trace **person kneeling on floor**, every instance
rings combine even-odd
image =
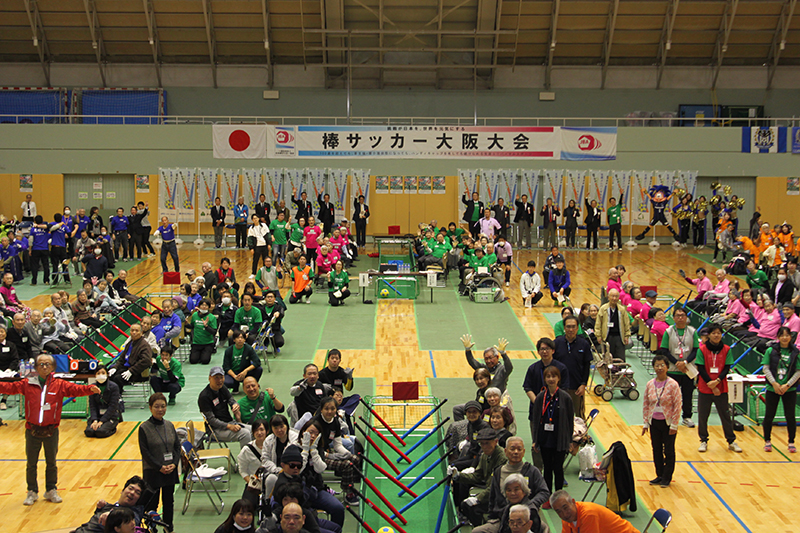
[[[251,345],[245,343],[246,339],[244,333],[238,330],[234,330],[232,335],[233,345],[228,347],[225,351],[223,359],[223,369],[225,373],[224,385],[233,392],[237,392],[239,388],[239,384],[248,376],[254,377],[258,382],[263,372],[260,359],[253,349]]]
[[[160,349],[160,357],[156,359],[157,372],[150,375],[150,382],[153,392],[167,392],[169,396],[168,401],[168,405],[176,405],[176,396],[182,389],[185,385],[185,378],[182,372],[182,365],[180,361],[173,356],[174,348],[170,345],[166,345]]]
[[[96,384],[100,389],[100,393],[89,396],[89,416],[84,434],[90,438],[106,438],[114,434],[121,419],[120,406],[120,390],[116,383],[108,380],[108,373],[104,365],[98,365],[95,374]]]

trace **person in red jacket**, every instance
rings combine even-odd
[[[63,500],[57,493],[57,479],[58,469],[56,461],[59,435],[58,427],[60,423],[63,402],[64,398],[87,396],[100,393],[100,389],[95,385],[79,385],[53,377],[56,362],[51,355],[41,354],[36,359],[36,375],[13,382],[0,382],[0,394],[19,394],[24,396],[26,427],[25,433],[27,466],[27,496],[23,505],[33,505],[38,498],[37,466],[40,450],[44,447],[46,466],[46,490],[44,498],[54,503],[59,503]]]

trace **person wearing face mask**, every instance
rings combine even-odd
[[[192,343],[190,357],[190,364],[209,364],[215,349],[215,338],[218,327],[217,317],[209,312],[211,305],[211,301],[205,297],[200,302],[190,319],[190,326],[192,330]]]
[[[91,253],[87,253],[80,261],[85,264],[84,279],[91,280],[92,278],[103,279],[106,271],[110,268],[106,257],[102,255],[102,248],[95,243]]]
[[[221,293],[220,303],[214,308],[213,313],[218,318],[219,330],[219,337],[223,339],[228,338],[228,333],[234,325],[235,315],[238,308],[233,302],[232,294],[226,290]]]
[[[774,302],[778,305],[791,302],[795,289],[795,287],[792,281],[788,279],[786,267],[783,266],[778,269],[777,279],[770,289],[769,294]]]
[[[157,372],[151,372],[150,378],[150,382],[153,392],[165,392],[169,394],[168,405],[172,406],[176,404],[176,396],[182,389],[185,385],[185,379],[182,369],[181,362],[173,356],[174,349],[171,344],[160,349],[160,356],[156,360],[156,364]]]
[[[89,415],[84,433],[87,438],[106,438],[116,433],[118,423],[122,420],[119,407],[120,397],[120,390],[116,383],[108,380],[108,373],[104,365],[98,365],[95,374],[95,381],[101,392],[89,397]]]
[[[115,264],[115,259],[111,242],[111,237],[108,233],[107,228],[103,227],[99,231],[94,237],[96,246],[100,246],[102,254],[107,260],[110,268],[114,268]]]

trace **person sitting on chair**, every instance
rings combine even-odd
[[[487,348],[484,352],[484,363],[481,363],[474,358],[471,349],[474,345],[471,335],[466,334],[460,338],[465,348],[465,354],[468,363],[473,370],[484,368],[488,370],[491,378],[486,387],[497,387],[502,393],[506,390],[509,377],[513,370],[513,365],[506,352],[508,341],[502,338],[498,339],[498,345]],[[461,404],[453,407],[453,422],[463,420],[465,412],[465,404]],[[503,362],[499,362],[502,356]]]
[[[233,329],[228,331],[228,337],[232,340],[232,336],[233,332],[238,330],[246,335],[247,343],[251,345],[255,343],[256,337],[264,320],[262,312],[258,307],[253,306],[253,297],[249,294],[243,294],[241,300],[242,306],[235,311]]]
[[[162,301],[162,316],[160,321],[157,325],[153,327],[153,333],[158,340],[160,345],[172,342],[172,340],[180,335],[182,326],[182,322],[180,318],[174,311],[176,305],[173,299],[166,299]]]
[[[198,399],[198,406],[213,434],[213,438],[220,442],[230,442],[237,441],[243,446],[252,440],[249,427],[235,422],[233,415],[240,413],[240,407],[233,398],[231,392],[225,385],[225,372],[222,367],[216,366],[210,369],[209,376],[209,384],[200,393]]]
[[[224,354],[222,367],[225,372],[224,385],[233,392],[237,392],[239,388],[239,383],[249,376],[259,380],[263,372],[260,359],[250,344],[246,344],[245,334],[241,331],[237,330],[233,330],[232,337],[233,344],[226,349]]]
[[[447,473],[452,476],[454,482],[453,491],[454,502],[468,519],[473,526],[480,526],[484,521],[482,515],[488,511],[489,495],[493,472],[508,461],[502,448],[498,446],[497,432],[493,429],[487,428],[479,431],[476,439],[480,446],[482,453],[479,459],[477,467],[468,471],[460,471],[454,466],[448,466]],[[487,486],[476,496],[469,496],[470,488],[480,485]]]
[[[277,398],[273,388],[268,388],[264,391],[261,390],[257,380],[252,376],[247,376],[242,383],[246,396],[238,401],[240,409],[236,416],[237,420],[249,424],[258,419],[266,421],[270,420],[275,414],[284,412],[284,404]]]
[[[89,396],[89,416],[84,433],[88,438],[106,438],[114,434],[121,419],[121,414],[119,409],[120,397],[120,390],[116,383],[108,380],[108,373],[105,366],[101,364],[97,368],[95,374],[96,384],[100,389],[100,393]]]
[[[277,298],[278,291],[269,291],[265,293],[262,311],[268,324],[271,329],[269,338],[277,354],[284,345],[285,341],[283,333],[283,329],[281,323],[286,311],[286,307],[283,301]]]
[[[318,367],[314,364],[309,364],[304,367],[303,374],[303,379],[296,382],[290,389],[290,393],[294,398],[298,413],[298,417],[302,417],[306,412],[315,413],[319,407],[322,398],[332,393],[332,387],[319,381],[319,372]]]
[[[153,353],[151,348],[147,341],[143,336],[142,328],[141,324],[132,324],[130,328],[130,342],[126,348],[117,359],[116,362],[109,372],[110,379],[117,384],[121,393],[124,386],[132,383],[145,381],[149,378],[142,374],[149,370],[153,363]]]

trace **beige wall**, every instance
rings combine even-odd
[[[756,207],[762,214],[762,221],[768,223],[772,226],[783,223],[785,221],[792,225],[796,236],[800,230],[800,196],[791,196],[786,194],[786,177],[758,177],[756,184]]]

